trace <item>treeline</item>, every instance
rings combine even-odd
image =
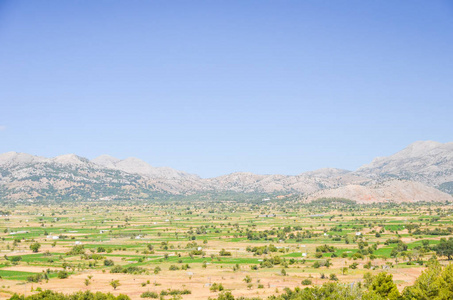
[[[366,273],[363,281],[353,285],[334,282],[325,283],[321,286],[301,288],[298,287],[293,290],[286,288],[281,295],[270,296],[267,300],[372,300],[442,300],[453,299],[453,264],[443,267],[438,262],[433,260],[429,263],[429,268],[420,275],[412,286],[408,286],[401,292],[399,292],[391,274],[382,272],[375,276],[371,276],[371,273]],[[220,293],[218,297],[211,300],[254,300],[260,298],[246,298],[242,297],[236,298],[228,291]]]
[[[314,206],[329,206],[327,207],[336,206],[352,206],[357,205],[356,201],[344,198],[319,198],[317,199],[312,201],[306,205],[307,207]]]

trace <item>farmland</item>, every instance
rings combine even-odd
[[[256,200],[199,200],[195,199],[153,202],[66,202],[47,205],[28,203],[11,203],[3,205],[0,220],[0,249],[2,253],[0,260],[0,299],[8,299],[15,293],[29,295],[45,290],[72,293],[89,290],[128,295],[132,299],[151,297],[194,299],[216,298],[221,291],[229,291],[236,297],[259,298],[263,299],[283,292],[285,288],[316,286],[328,282],[362,285],[364,277],[384,271],[390,273],[399,290],[413,283],[426,267],[428,261],[433,258],[443,264],[447,264],[447,256],[437,255],[435,250],[441,239],[453,236],[452,206],[442,203],[395,204],[391,203],[360,205],[346,199],[323,199],[307,203],[297,198],[273,198],[268,201]]]

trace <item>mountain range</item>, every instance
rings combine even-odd
[[[386,157],[380,157],[354,171],[331,168],[317,170],[294,175],[261,175],[245,172],[204,179],[196,175],[166,167],[154,167],[137,158],[127,158],[123,160],[107,155],[103,155],[91,160],[72,154],[63,155],[52,158],[47,158],[23,153],[11,152],[0,154],[0,200],[85,199],[89,200],[106,199],[147,199],[162,195],[191,195],[207,192],[229,192],[275,194],[296,194],[306,199],[314,199],[322,197],[342,197],[362,202],[397,201],[453,201],[453,142],[443,144],[431,141],[420,141],[412,144],[396,154]]]

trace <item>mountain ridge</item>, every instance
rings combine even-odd
[[[202,179],[197,175],[167,167],[155,167],[140,159],[132,157],[120,159],[105,154],[90,160],[71,153],[50,158],[31,155],[26,153],[10,152],[0,154],[0,197],[7,199],[37,199],[53,197],[58,198],[96,199],[100,197],[149,198],[158,193],[177,195],[189,195],[208,191],[219,192],[299,194],[309,198],[316,196],[323,197],[327,195],[347,195],[360,201],[368,198],[370,202],[383,200],[390,195],[395,195],[397,201],[419,201],[423,198],[428,199],[449,199],[449,195],[442,193],[439,189],[451,193],[453,188],[453,142],[443,144],[431,141],[419,141],[392,155],[385,157],[378,157],[354,171],[332,168],[325,168],[293,175],[270,174],[264,175],[247,172],[237,172],[211,178]],[[419,192],[421,196],[415,196],[410,191]],[[393,193],[392,189],[400,191]]]

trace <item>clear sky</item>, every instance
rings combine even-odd
[[[354,1],[321,0],[303,1],[174,1],[52,0],[42,1],[0,0],[0,152],[15,151],[50,157],[70,153],[90,158],[107,153],[119,158],[138,157],[155,166],[168,166],[208,177],[239,171],[262,173],[296,174],[323,167],[354,169],[378,156],[389,155],[418,140],[453,141],[453,2],[448,0]]]

